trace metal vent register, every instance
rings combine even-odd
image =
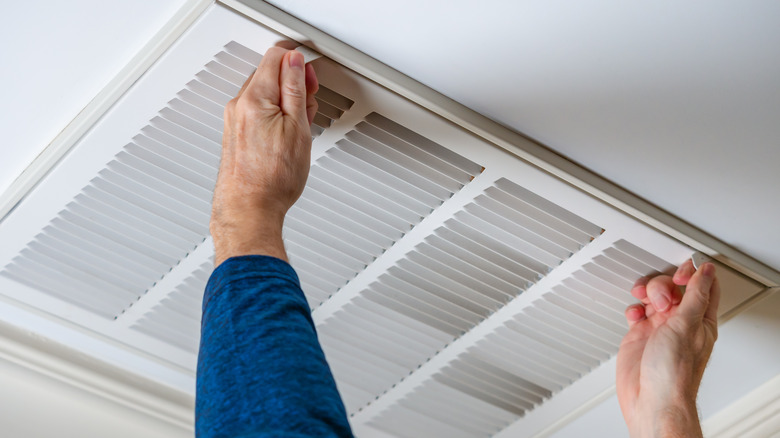
[[[322,86],[317,96],[319,107],[313,128],[312,168],[305,192],[286,218],[284,237],[291,262],[299,274],[319,335],[358,436],[475,437],[502,433],[521,423],[532,435],[569,411],[557,412],[561,399],[587,401],[611,385],[610,367],[625,329],[622,310],[633,301],[628,289],[639,276],[666,270],[689,256],[692,250],[472,134],[324,57],[314,61]],[[220,156],[223,109],[279,35],[222,6],[214,5],[128,91],[0,224],[0,311],[11,305],[13,317],[30,314],[26,329],[178,394],[193,395],[202,293],[213,266],[213,248],[208,232],[211,198]]]

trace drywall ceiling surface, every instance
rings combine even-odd
[[[0,50],[6,60],[0,70],[3,97],[0,101],[0,131],[5,136],[0,150],[0,192],[4,191],[12,182],[54,138],[140,50],[187,0],[145,0],[129,2],[108,2],[96,0],[75,0],[66,2],[11,2],[5,5],[0,33]]]
[[[777,166],[780,161],[780,25],[780,3],[772,1],[685,3],[667,1],[643,4],[606,0],[585,3],[557,1],[485,2],[399,0],[391,2],[272,0],[273,4],[442,93],[542,143],[775,268],[780,268],[780,233],[774,232],[780,211],[776,190],[780,183]]]

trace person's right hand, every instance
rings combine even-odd
[[[720,292],[713,263],[704,263],[697,272],[689,259],[677,271],[673,278],[665,275],[637,280],[631,292],[642,303],[628,307],[626,315],[630,328],[620,347],[617,362],[617,393],[621,408],[632,438],[645,437],[702,437],[696,406],[696,397],[703,373],[717,338],[717,314]],[[684,295],[678,286],[687,285]]]
[[[245,255],[268,255],[287,260],[282,240],[282,228],[285,214],[302,193],[309,173],[312,140],[310,126],[317,109],[317,103],[314,96],[318,88],[318,81],[311,65],[304,65],[303,54],[274,46],[264,55],[256,72],[248,78],[236,97],[229,102],[225,108],[221,163],[213,198],[210,228],[215,248],[215,266],[230,257]]]

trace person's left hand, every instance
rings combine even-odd
[[[717,337],[717,314],[720,292],[713,263],[704,263],[697,272],[689,259],[681,265],[673,277],[662,275],[638,280],[630,293],[642,302],[628,307],[626,317],[630,327],[620,347],[617,362],[617,393],[621,408],[632,437],[655,436],[701,436],[696,403],[696,397],[703,373]],[[681,285],[687,285],[684,295],[680,289]]]

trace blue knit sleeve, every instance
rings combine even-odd
[[[319,344],[310,311],[295,272],[289,264],[276,258],[265,256],[243,256],[228,259],[215,270],[208,282],[204,296],[200,351],[198,356],[196,407],[196,436],[200,438],[317,437],[352,437],[345,409],[329,367]]]

